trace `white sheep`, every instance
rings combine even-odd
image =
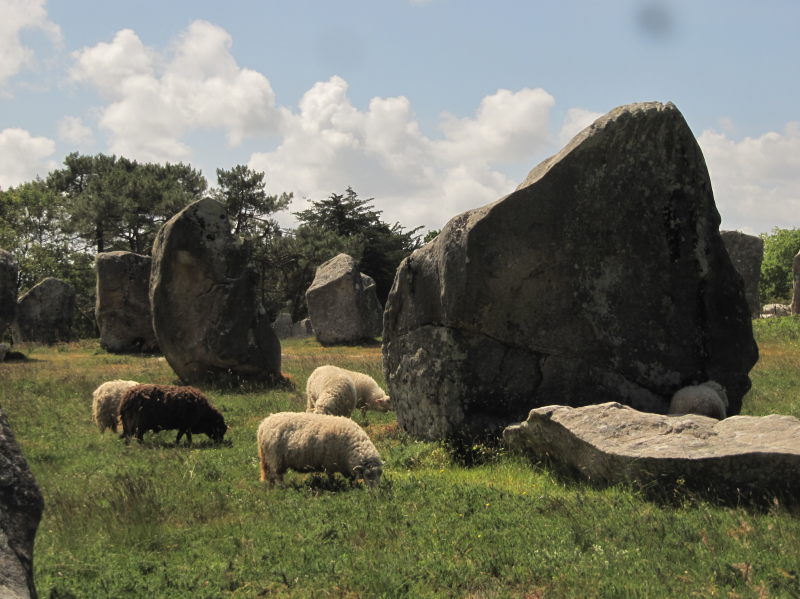
[[[122,396],[129,388],[139,384],[138,382],[127,380],[114,380],[103,383],[95,389],[92,395],[92,419],[97,425],[102,434],[106,428],[110,428],[116,434],[118,422],[118,405]]]
[[[283,487],[283,474],[289,469],[301,472],[325,472],[331,478],[337,471],[351,480],[362,479],[371,487],[378,483],[382,473],[382,462],[378,452],[365,431],[354,421],[346,417],[304,412],[280,412],[265,418],[258,427],[257,440],[261,481],[268,481],[271,489],[277,479]]]
[[[312,411],[337,415],[350,416],[354,408],[359,408],[365,417],[367,409],[385,412],[392,409],[391,400],[372,377],[366,374],[330,365],[325,365],[317,368],[308,379],[307,388],[307,411]],[[355,388],[355,403],[351,406],[349,391],[350,387],[344,383],[344,378],[350,378]],[[322,403],[322,408],[317,408]]]
[[[670,415],[697,414],[719,419],[725,419],[728,405],[727,395],[723,387],[715,381],[710,380],[700,384],[681,388],[672,396],[668,412]]]
[[[314,370],[307,381],[306,390],[307,401],[306,406],[306,411],[315,413],[349,417],[356,406],[357,399],[356,386],[351,377],[344,370],[332,365],[319,366]]]

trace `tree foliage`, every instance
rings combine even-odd
[[[266,190],[265,173],[255,171],[243,165],[236,165],[231,170],[217,169],[218,187],[212,190],[210,195],[225,206],[227,212],[233,223],[233,234],[254,238],[260,238],[275,232],[279,228],[271,215],[285,209],[291,201],[293,194],[267,195]]]
[[[91,248],[97,253],[113,250],[124,250],[144,254],[149,253],[156,233],[162,224],[178,211],[190,203],[201,198],[206,188],[206,183],[200,172],[184,164],[140,164],[127,158],[98,154],[90,157],[72,153],[64,159],[65,168],[51,172],[47,179],[48,187],[62,196],[67,216],[62,228],[84,242],[87,250]]]
[[[792,268],[794,256],[800,251],[800,229],[783,229],[775,227],[770,234],[762,234],[761,236],[764,241],[764,254],[762,263],[760,283],[760,295],[763,303],[787,303],[791,300],[793,289],[793,273]]]

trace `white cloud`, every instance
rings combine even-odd
[[[72,150],[77,151],[93,144],[94,140],[93,134],[91,129],[85,125],[79,117],[69,116],[64,116],[58,124],[58,135],[59,139],[73,146]]]
[[[251,155],[250,167],[265,172],[272,191],[294,191],[296,198],[322,199],[333,192],[341,193],[349,184],[363,197],[375,196],[375,206],[384,212],[384,219],[412,226],[419,224],[437,228],[457,213],[495,200],[514,189],[516,183],[493,166],[499,162],[529,162],[549,145],[549,111],[555,100],[543,90],[500,91],[483,99],[474,116],[463,118],[443,115],[441,126],[443,138],[431,138],[422,132],[407,97],[373,98],[366,110],[359,110],[347,99],[347,82],[337,76],[316,84],[302,97],[297,114],[282,108],[281,145],[272,152]],[[293,209],[305,207],[298,200]]]
[[[226,31],[206,21],[194,21],[174,42],[169,50],[162,54],[145,46],[132,30],[119,31],[110,43],[101,43],[74,53],[75,63],[71,73],[73,80],[89,83],[112,102],[101,110],[100,125],[111,133],[110,152],[148,161],[185,161],[191,157],[191,149],[182,139],[188,134],[199,129],[223,129],[230,145],[239,145],[246,135],[273,131],[277,124],[274,93],[267,78],[255,71],[238,66],[230,51],[233,42]]]
[[[2,168],[0,172],[0,188],[5,189],[33,179],[38,176],[45,177],[49,171],[57,167],[53,160],[45,160],[55,152],[55,142],[45,137],[34,137],[28,131],[17,128],[8,128],[0,131],[0,164]]]
[[[566,114],[559,133],[558,138],[561,145],[564,146],[576,135],[591,124],[598,118],[604,114],[580,108],[570,108]]]
[[[786,125],[782,132],[769,132],[755,138],[747,137],[739,141],[734,141],[725,134],[710,130],[705,131],[697,138],[703,151],[712,181],[716,203],[722,218],[722,227],[726,229],[738,229],[750,233],[767,232],[776,226],[784,228],[794,228],[800,225],[797,216],[800,212],[800,122],[791,122]]]
[[[45,7],[46,0],[0,0],[0,92],[8,91],[4,89],[8,80],[21,71],[24,67],[31,66],[34,61],[34,53],[30,48],[24,45],[20,37],[20,32],[24,30],[39,30],[43,32],[55,43],[61,41],[61,33],[59,27],[47,19],[47,15]]]

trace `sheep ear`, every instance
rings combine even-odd
[[[353,472],[356,477],[361,477],[363,478],[364,471],[364,467],[362,465],[358,465],[353,468]]]

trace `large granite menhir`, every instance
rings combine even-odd
[[[7,328],[13,321],[16,312],[17,298],[17,288],[18,266],[11,253],[4,250],[0,249],[0,339]]]
[[[250,262],[249,244],[233,235],[224,207],[212,199],[203,199],[189,205],[167,222],[158,233],[153,248],[150,293],[154,329],[159,346],[171,367],[184,382],[192,384],[224,380],[234,383],[239,380],[256,380],[270,383],[280,381],[280,343],[272,330],[270,322],[257,297],[257,274]]]
[[[33,555],[35,534],[43,511],[44,501],[23,454],[14,437],[5,413],[0,407],[0,597],[12,599],[33,599],[37,597],[33,576]]]
[[[535,167],[516,191],[496,202],[454,217],[434,240],[408,257],[398,269],[384,315],[383,348],[384,372],[401,428],[425,439],[496,436],[504,425],[524,419],[532,408],[549,404],[583,405],[615,401],[646,411],[665,413],[672,394],[680,387],[712,379],[726,387],[730,414],[737,414],[750,383],[748,373],[758,358],[741,278],[735,271],[718,232],[720,220],[702,153],[684,118],[674,105],[653,102],[618,107],[576,136],[562,151]]]
[[[525,421],[507,427],[502,436],[511,449],[530,454],[537,459],[548,458],[593,481],[604,483],[635,482],[646,484],[654,482],[674,483],[680,479],[690,488],[725,495],[740,492],[758,498],[778,495],[798,501],[800,494],[800,431],[800,420],[784,415],[752,416],[734,416],[720,421],[700,415],[670,416],[641,412],[614,402],[576,408],[562,406],[548,406],[532,410]]]
[[[14,343],[30,342],[51,344],[73,340],[72,327],[76,297],[75,290],[70,283],[51,277],[47,277],[35,285],[19,298],[17,305],[16,316],[11,328]]]
[[[96,274],[96,302],[95,315],[100,334],[100,345],[110,352],[118,353],[131,352],[151,352],[159,350],[153,329],[149,295],[151,257],[124,251],[98,253],[95,260]]]

